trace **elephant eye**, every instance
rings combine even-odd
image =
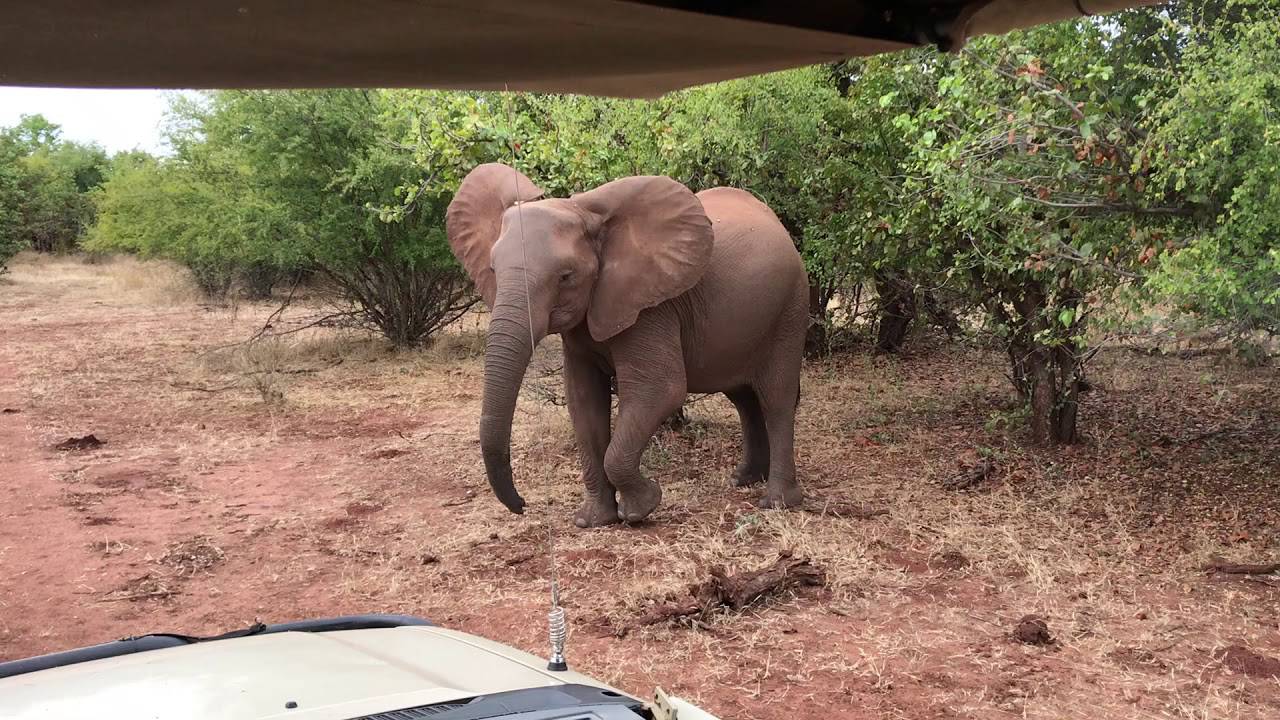
[[[573,271],[566,271],[560,274],[560,283],[567,283],[571,279],[573,275]]]

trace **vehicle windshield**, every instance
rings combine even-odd
[[[1161,0],[1153,7],[1102,15],[1127,0],[562,1],[39,2],[6,2],[0,28],[0,719],[351,720],[662,716],[659,683],[682,719],[872,717],[1138,717],[1280,716],[1280,0]],[[605,696],[497,695],[562,683],[608,684],[654,705]],[[438,627],[307,621],[349,612],[423,613]],[[841,29],[914,46],[866,57],[842,53]],[[828,32],[760,22],[766,10],[794,23],[839,15]]]
[[[399,709],[382,713],[360,716],[351,720],[414,720],[428,717],[434,720],[480,720],[484,718],[518,718],[530,720],[563,718],[611,720],[632,720],[650,717],[643,704],[636,700],[613,691],[591,686],[569,684],[562,686],[519,690],[442,703]]]

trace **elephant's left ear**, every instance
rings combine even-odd
[[[710,260],[713,243],[712,225],[697,197],[685,186],[667,177],[644,176],[620,179],[572,197],[574,202],[599,219],[600,269],[587,314],[588,327],[595,341],[604,341],[633,325],[641,311],[683,294],[700,280]]]

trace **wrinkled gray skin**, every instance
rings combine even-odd
[[[683,404],[688,393],[724,393],[736,406],[743,426],[744,454],[731,480],[736,487],[767,482],[761,507],[791,507],[803,499],[795,478],[793,431],[807,314],[807,277],[791,239],[771,210],[747,192],[722,187],[694,195],[672,179],[655,177],[624,178],[567,199],[536,200],[543,193],[512,168],[492,163],[475,169],[463,184],[448,211],[450,244],[493,311],[487,338],[480,440],[488,478],[497,497],[511,512],[522,513],[524,501],[513,486],[510,457],[511,428],[517,395],[536,343],[551,332],[562,335],[568,406],[578,442],[586,494],[574,522],[581,528],[646,518],[660,502],[661,489],[640,473],[641,454],[660,424]],[[610,431],[610,378],[617,379],[618,418]]]

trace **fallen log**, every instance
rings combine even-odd
[[[973,466],[963,469],[957,474],[942,481],[943,488],[949,490],[961,490],[969,488],[985,480],[995,472],[995,462],[989,458],[983,458]]]
[[[1280,563],[1262,564],[1237,564],[1221,562],[1214,562],[1204,567],[1204,571],[1236,575],[1266,575],[1280,573]]]
[[[727,610],[741,610],[761,600],[800,587],[825,585],[825,573],[806,559],[797,559],[784,552],[773,563],[760,569],[729,574],[717,566],[709,570],[710,579],[688,587],[688,597],[660,604],[650,609],[636,621],[638,625],[652,625],[680,618],[705,619],[713,614]]]

